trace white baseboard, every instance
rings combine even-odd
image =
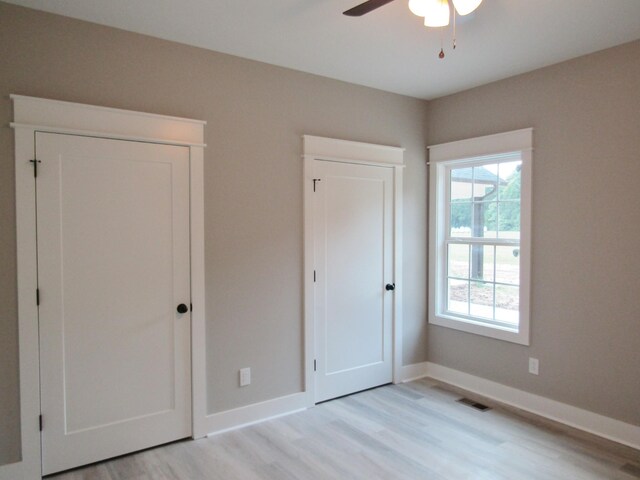
[[[402,366],[401,381],[406,382],[427,377],[476,393],[482,396],[569,426],[640,450],[640,426],[633,425],[560,402],[430,362]],[[300,411],[309,407],[309,400],[306,392],[294,394],[214,414],[207,416],[207,431],[212,435],[239,428]]]
[[[208,435],[210,436],[254,424],[300,411],[308,407],[308,397],[306,393],[301,392],[234,409],[208,415],[206,418]]]
[[[429,377],[517,408],[552,420],[569,426],[640,450],[640,426],[630,424],[563,403],[456,370],[429,362],[406,366],[402,370],[408,372],[409,377],[416,374],[416,378]]]
[[[423,362],[415,364],[405,365],[401,367],[401,382],[404,383],[423,378],[428,376],[428,370],[429,362]]]

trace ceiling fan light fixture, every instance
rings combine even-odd
[[[449,25],[450,11],[448,0],[428,0],[428,8],[425,14],[425,26],[430,27],[443,27]]]
[[[474,11],[481,4],[482,0],[452,0],[455,8],[458,14],[462,16],[466,15]]]
[[[429,4],[429,0],[409,0],[408,5],[410,10],[413,14],[417,16],[424,17],[428,10]]]

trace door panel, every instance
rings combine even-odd
[[[177,314],[176,305],[190,302],[189,267],[189,149],[182,147],[54,134],[38,133],[36,139],[37,157],[40,161],[37,182],[38,246],[39,284],[42,299],[39,311],[41,351],[43,434],[43,472],[47,474],[189,436],[191,432],[190,393],[190,314]]]
[[[321,401],[387,383],[392,380],[392,308],[393,294],[384,289],[386,282],[392,283],[393,172],[391,168],[320,161],[314,161],[314,176],[319,179],[314,197],[314,221],[317,280],[315,285],[316,305],[316,401]]]

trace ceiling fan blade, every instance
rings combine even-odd
[[[345,15],[357,17],[357,16],[361,16],[372,11],[389,3],[394,0],[369,0],[365,2],[342,13]]]

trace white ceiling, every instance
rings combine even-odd
[[[451,50],[451,29],[428,29],[407,9],[407,0],[397,0],[362,17],[347,17],[340,13],[364,0],[5,0],[13,3],[277,65],[419,98],[431,99],[640,38],[640,0],[484,0],[476,12],[458,19],[458,49]],[[444,40],[446,59],[438,59],[441,35]]]

